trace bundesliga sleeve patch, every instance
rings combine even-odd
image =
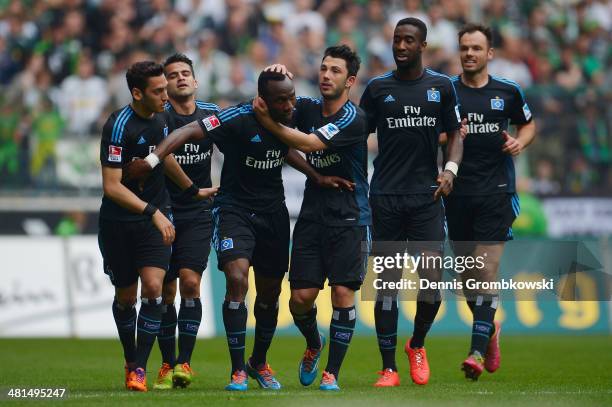
[[[122,147],[111,145],[109,145],[108,157],[108,161],[111,162],[116,162],[118,163],[122,162]]]
[[[329,123],[324,126],[318,129],[317,130],[328,140],[329,140],[335,135],[340,132],[340,130],[336,125],[332,123]]]
[[[210,131],[220,126],[221,124],[220,120],[214,115],[202,119],[203,124],[204,124],[207,131]]]
[[[529,119],[533,116],[532,115],[529,108],[527,104],[525,103],[522,108],[525,119],[526,120],[531,120]]]

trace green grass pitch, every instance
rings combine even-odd
[[[61,400],[15,400],[7,402],[6,395],[0,396],[0,404],[10,404],[139,405],[224,405],[270,406],[272,402],[284,406],[366,406],[389,405],[415,406],[462,405],[498,406],[535,405],[539,406],[592,405],[612,405],[612,336],[554,336],[502,336],[502,368],[494,374],[483,373],[478,382],[467,381],[458,367],[465,356],[469,340],[467,336],[432,336],[426,341],[432,375],[429,384],[423,387],[412,384],[409,377],[407,360],[403,352],[403,337],[398,348],[397,357],[402,383],[399,388],[377,389],[372,387],[380,367],[380,360],[374,337],[355,337],[342,369],[339,383],[343,391],[336,393],[324,393],[318,390],[318,380],[309,388],[302,387],[297,380],[297,365],[305,344],[301,337],[278,336],[274,339],[268,359],[283,387],[280,392],[261,391],[251,379],[249,392],[233,394],[222,389],[228,380],[229,359],[224,338],[198,341],[192,363],[197,375],[191,388],[166,391],[150,391],[146,394],[126,392],[123,387],[123,366],[119,340],[27,339],[0,339],[0,387],[4,393],[10,387],[59,387],[68,389],[68,398]],[[156,344],[149,362],[148,382],[150,390],[160,361],[159,351]],[[321,362],[324,368],[327,355],[326,351]],[[252,346],[252,337],[246,343]]]

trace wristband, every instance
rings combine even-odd
[[[445,166],[444,170],[447,171],[451,172],[456,178],[457,176],[459,167],[458,167],[457,163],[450,161],[448,161]]]
[[[147,216],[151,218],[158,209],[154,206],[149,203],[147,203],[147,204],[143,210],[142,214]]]
[[[153,153],[151,153],[143,159],[150,165],[152,169],[156,167],[160,162],[160,161],[159,157],[155,154]]]
[[[186,194],[191,197],[195,196],[199,193],[199,189],[194,182],[190,186],[183,191]]]

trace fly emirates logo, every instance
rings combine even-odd
[[[316,168],[324,168],[329,167],[341,162],[341,156],[337,153],[326,154],[326,150],[319,150],[321,151],[316,151],[307,155],[308,160],[311,165]]]
[[[211,156],[212,151],[213,150],[209,149],[200,153],[200,145],[189,143],[184,144],[184,152],[175,152],[175,157],[177,161],[180,165],[190,165],[205,161],[207,159]]]
[[[421,116],[421,106],[404,106],[404,111],[405,117],[398,118],[392,117],[388,117],[386,118],[389,129],[403,128],[414,127],[435,127],[437,122],[437,118],[428,116]]]
[[[270,169],[276,168],[282,166],[285,160],[285,156],[281,156],[281,150],[267,150],[266,152],[265,159],[259,160],[251,156],[246,156],[245,161],[245,165],[252,168],[265,170]]]
[[[500,131],[500,127],[499,123],[495,123],[487,122],[483,123],[484,119],[484,114],[472,113],[468,113],[468,122],[467,126],[469,134],[479,134],[496,133]]]

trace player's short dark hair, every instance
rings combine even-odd
[[[493,33],[491,28],[482,24],[476,23],[466,23],[458,32],[458,40],[460,41],[463,35],[467,33],[480,32],[485,35],[489,47],[493,46],[492,45],[493,37]]]
[[[345,60],[349,76],[356,76],[359,70],[361,61],[358,55],[351,48],[346,45],[342,44],[343,45],[331,46],[326,49],[324,53],[323,59],[328,56],[335,58],[339,58]]]
[[[137,88],[143,91],[146,89],[149,78],[163,75],[163,66],[153,61],[141,61],[135,63],[127,69],[126,76],[129,90],[132,91],[132,89]]]
[[[267,95],[267,86],[268,82],[273,81],[282,81],[287,77],[284,74],[276,72],[270,71],[262,71],[258,78],[258,94],[261,96]]]
[[[427,27],[425,23],[421,20],[417,18],[413,17],[407,17],[407,18],[400,19],[396,25],[396,28],[402,25],[410,25],[414,26],[418,29],[421,36],[421,41],[426,41],[427,35]]]
[[[187,64],[190,68],[193,76],[195,74],[193,66],[193,61],[183,53],[176,53],[167,57],[163,64],[164,69],[168,67],[168,65],[175,63],[181,62]]]

